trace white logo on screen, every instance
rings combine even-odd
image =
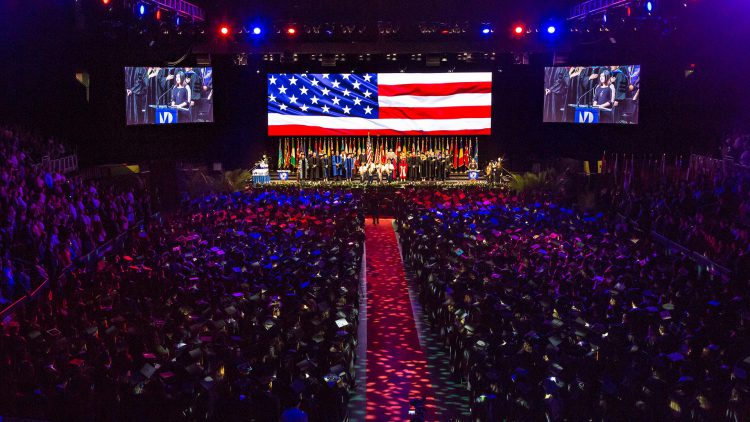
[[[592,112],[581,112],[579,115],[579,123],[593,123],[594,119],[594,116]]]
[[[168,124],[173,123],[173,113],[164,112],[159,114],[159,123],[162,124]]]

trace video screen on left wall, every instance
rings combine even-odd
[[[213,122],[213,80],[211,67],[124,67],[125,85],[126,125],[163,124],[206,123]]]

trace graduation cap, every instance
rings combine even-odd
[[[682,361],[685,359],[683,355],[682,354],[678,352],[674,352],[667,355],[667,357],[669,361],[674,363]]]
[[[306,387],[307,387],[305,382],[301,379],[297,378],[292,382],[291,387],[294,392],[299,395],[300,394],[305,391]]]
[[[203,373],[203,369],[200,365],[196,363],[193,363],[185,367],[185,371],[191,376],[195,376],[199,375]]]
[[[146,379],[150,379],[153,375],[156,372],[157,368],[146,362],[140,370],[140,374],[144,376]]]

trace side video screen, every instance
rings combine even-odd
[[[124,72],[125,80],[126,125],[200,123],[213,122],[213,80],[211,67],[126,67]]]
[[[590,124],[638,124],[639,116],[640,82],[640,65],[621,65],[617,66],[561,67],[545,67],[544,98],[544,122]]]

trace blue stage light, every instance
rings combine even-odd
[[[262,33],[262,29],[259,27],[257,26],[253,28],[252,33],[255,35],[260,35]]]
[[[481,32],[483,33],[481,34],[485,34],[485,35],[490,33],[491,31],[491,29],[487,27],[486,27],[484,28],[483,28]]]
[[[650,1],[649,0],[646,4],[646,8],[649,13],[652,12],[653,8],[653,3]]]
[[[552,25],[550,25],[549,27],[548,25],[547,32],[550,34],[554,34],[556,31],[556,27]]]
[[[178,15],[176,18],[176,26],[179,26],[180,24],[180,18]]]
[[[146,11],[146,6],[144,4],[140,4],[142,5],[139,5],[139,9],[138,10],[140,15],[143,16],[145,15]]]
[[[606,23],[607,23],[607,15],[605,12],[603,15],[603,22]]]

